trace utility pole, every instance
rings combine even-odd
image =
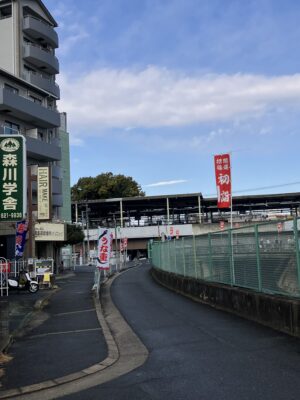
[[[85,246],[85,238],[83,238],[82,247],[83,263],[84,263],[86,257]],[[83,220],[84,222],[83,216],[84,212],[85,211],[81,210],[81,220],[83,229],[84,229]]]
[[[118,247],[117,232],[117,228],[115,214],[113,216],[114,223],[115,237],[115,258],[116,266],[116,270],[118,270],[117,252]]]
[[[35,254],[35,243],[34,230],[35,230],[33,218],[33,214],[32,195],[32,181],[31,166],[27,166],[27,180],[28,202],[27,214],[28,222],[28,229],[29,233],[28,248],[28,258],[34,258]]]
[[[90,249],[89,232],[89,215],[88,213],[89,211],[87,199],[85,204],[86,216],[86,223],[87,239],[87,261],[88,265],[90,261]]]

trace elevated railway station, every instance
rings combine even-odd
[[[97,231],[99,226],[113,229],[117,237],[128,238],[128,251],[133,257],[145,254],[147,247],[147,243],[149,239],[159,240],[168,237],[181,237],[216,231],[230,227],[230,209],[219,210],[217,206],[217,197],[205,198],[200,192],[191,194],[185,194],[123,198],[91,200],[84,200],[72,203],[72,221],[82,225],[85,230],[85,238],[88,245],[85,249],[89,248],[94,251],[97,245]],[[289,219],[295,216],[299,216],[300,198],[300,192],[292,193],[257,195],[233,196],[233,227],[240,227],[255,223]]]

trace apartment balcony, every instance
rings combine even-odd
[[[0,111],[9,115],[13,116],[18,119],[25,121],[42,128],[52,128],[60,126],[60,114],[56,110],[52,110],[42,106],[38,103],[33,102],[27,98],[23,97],[16,93],[11,92],[10,90],[2,87],[0,87]]]
[[[62,194],[62,181],[58,179],[52,177],[52,194]]]
[[[52,206],[62,207],[63,205],[63,198],[62,194],[53,194],[52,197]]]
[[[23,21],[23,32],[27,34],[31,37],[37,40],[46,42],[54,48],[58,48],[58,37],[57,33],[52,26],[43,21],[32,16],[26,16]]]
[[[46,77],[42,74],[34,72],[23,72],[23,78],[28,82],[50,93],[56,97],[58,100],[60,97],[60,89],[58,85],[53,81]]]
[[[40,46],[35,44],[24,44],[23,49],[23,59],[34,65],[38,68],[50,74],[59,74],[59,63],[57,58],[50,52],[46,50]]]
[[[51,143],[49,143],[36,139],[30,137],[26,137],[27,153],[28,157],[32,158],[36,160],[40,160],[44,162],[50,161],[60,161],[61,159],[61,148]]]
[[[61,167],[56,165],[52,165],[51,167],[52,173],[52,177],[55,178],[62,178],[62,171]]]

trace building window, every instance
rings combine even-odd
[[[48,108],[52,110],[55,109],[55,104],[53,100],[54,99],[48,98],[47,104]]]
[[[53,132],[52,130],[48,130],[48,142],[51,143],[52,143],[53,137],[54,137]]]
[[[43,132],[38,131],[38,139],[42,141],[44,140],[44,137]]]
[[[10,5],[4,7],[0,7],[0,19],[10,18],[12,15],[12,6]]]
[[[32,95],[29,95],[29,100],[31,100],[33,102],[37,103],[41,105],[42,103],[41,99],[38,98]]]
[[[15,134],[19,134],[20,132],[20,126],[17,124],[13,123],[9,121],[5,121],[4,126],[4,134],[9,135]]]
[[[14,87],[10,85],[5,83],[5,86],[4,84],[5,89],[11,92],[12,93],[17,94],[19,93],[19,89]]]

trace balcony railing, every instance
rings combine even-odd
[[[8,112],[13,116],[19,119],[33,123],[42,128],[51,128],[60,126],[60,114],[55,109],[48,108],[41,104],[32,101],[27,97],[23,95],[13,93],[4,87],[0,85],[0,111]]]
[[[12,127],[3,126],[3,134],[6,135],[19,135],[20,133],[21,132],[17,129],[11,128]]]
[[[54,81],[44,74],[33,71],[24,71],[23,74],[23,79],[40,88],[49,92],[59,99],[60,97],[60,89],[59,87]]]
[[[30,35],[32,37],[36,39],[43,39],[53,47],[56,48],[58,47],[58,36],[56,31],[55,31],[53,26],[38,18],[30,15],[24,16],[23,25],[23,31]]]
[[[35,43],[24,43],[23,50],[24,48],[24,56],[23,54],[24,59],[39,68],[43,68],[47,72],[52,75],[59,73],[59,64],[58,60],[54,54],[54,52]]]

